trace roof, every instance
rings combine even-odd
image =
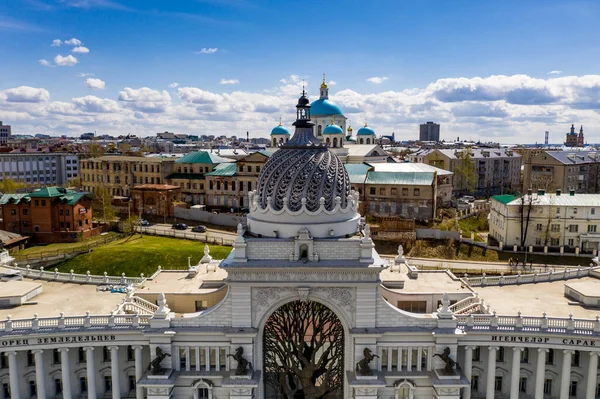
[[[323,134],[342,134],[344,133],[341,127],[337,125],[333,124],[325,127],[324,131],[323,129]]]
[[[195,180],[203,180],[205,176],[204,174],[200,173],[173,173],[168,176],[167,175],[167,179],[176,179]]]
[[[181,188],[182,187],[176,185],[160,184],[144,184],[142,185],[137,185],[133,187],[133,190],[143,189],[144,190],[176,190]]]
[[[211,164],[216,164],[226,162],[230,162],[230,160],[225,158],[221,157],[215,153],[204,151],[199,151],[195,152],[191,152],[176,160],[175,163],[188,163]]]
[[[361,184],[365,182],[366,174],[371,168],[371,166],[363,163],[364,164],[344,164],[345,168],[348,173],[351,184]]]
[[[217,165],[212,172],[206,173],[205,177],[206,176],[234,176],[236,173],[237,169],[237,165],[234,163],[222,163],[218,165]]]
[[[483,158],[487,159],[492,158],[520,158],[521,155],[509,149],[499,148],[471,148],[470,151],[472,158],[476,159]],[[438,151],[446,156],[451,159],[458,159],[458,157],[463,150],[464,149],[435,149],[430,152]],[[486,154],[484,157],[484,153]]]
[[[289,135],[290,133],[288,129],[281,125],[277,125],[279,126],[274,127],[271,132],[271,135]]]
[[[376,149],[379,154],[376,156],[388,156],[387,152],[377,144],[353,144],[345,147],[348,151],[348,156],[368,156],[369,153]]]
[[[518,197],[513,195],[507,194],[502,194],[504,195],[499,195],[493,196],[490,198],[501,203],[505,205],[511,202],[517,198]]]
[[[369,172],[365,184],[380,184],[403,185],[432,185],[434,178],[434,172]]]
[[[26,239],[28,238],[19,234],[3,230],[0,230],[0,241],[5,245],[9,245],[16,242]]]
[[[80,160],[83,162],[88,161],[110,161],[117,162],[121,161],[138,162],[160,162],[173,161],[173,157],[162,157],[158,156],[150,157],[123,156],[115,155],[109,155],[107,156],[103,156],[95,158],[84,159]]]
[[[373,167],[375,172],[437,172],[437,174],[441,176],[446,175],[453,175],[453,172],[430,165],[422,163],[416,163],[401,162],[397,163],[369,163],[369,165]]]
[[[46,187],[37,190],[31,193],[23,194],[5,194],[0,197],[0,204],[5,204],[12,203],[19,204],[21,201],[30,202],[32,198],[54,198],[69,205],[74,205],[78,203],[81,198],[90,196],[90,194],[86,192],[79,192],[59,187]]]
[[[326,98],[321,98],[311,103],[311,112],[310,110],[312,116],[323,115],[341,115],[343,114],[339,106],[330,100]]]
[[[560,195],[546,193],[543,195],[534,194],[532,195],[533,199],[532,205],[537,206],[570,206],[574,207],[581,206],[585,206],[600,207],[600,194],[576,194],[572,196],[568,193],[563,193]],[[521,205],[521,197],[515,197],[512,201],[506,205]],[[524,203],[529,204],[529,199],[526,198]]]
[[[357,135],[375,135],[375,134],[374,130],[366,125],[365,125],[358,130]]]
[[[59,187],[44,187],[33,192],[28,195],[31,197],[43,198],[56,197],[61,196],[67,194],[75,193],[74,191]]]
[[[0,205],[4,205],[12,202],[13,203],[17,204],[22,200],[23,200],[29,203],[30,199],[28,194],[3,194],[0,198]]]
[[[552,157],[560,162],[564,164],[570,165],[583,164],[600,161],[596,156],[600,154],[594,151],[570,151],[545,151],[546,154]],[[589,156],[592,154],[593,158]]]

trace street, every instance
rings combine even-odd
[[[236,233],[209,228],[205,233],[195,233],[191,231],[192,226],[188,226],[188,230],[179,230],[173,229],[171,224],[158,223],[145,227],[141,227],[143,235],[144,234],[158,235],[189,239],[218,244],[231,245],[235,239]],[[135,229],[140,232],[140,226]]]

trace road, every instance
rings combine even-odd
[[[179,230],[173,229],[171,224],[156,223],[146,227],[142,227],[142,233],[188,239],[196,240],[206,242],[231,244],[232,241],[235,240],[236,234],[232,232],[209,228],[206,233],[193,233],[190,226],[187,230]],[[136,229],[139,231],[139,227]]]

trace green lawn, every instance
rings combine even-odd
[[[58,269],[62,272],[68,272],[72,269],[76,273],[85,273],[89,270],[91,274],[102,275],[105,271],[110,275],[119,275],[124,272],[129,276],[139,276],[141,272],[148,276],[154,273],[159,265],[164,269],[187,269],[189,255],[192,264],[197,264],[204,255],[204,243],[196,241],[156,236],[142,236],[136,235],[129,238],[120,239],[93,249],[90,253],[79,255],[59,265]],[[210,245],[210,255],[216,259],[223,259],[228,256],[232,247]]]
[[[91,238],[75,242],[67,243],[59,243],[44,245],[34,245],[18,252],[14,255],[18,258],[27,256],[44,255],[48,256],[52,254],[63,253],[71,253],[75,250],[84,249],[97,244],[100,243],[111,241],[120,235],[114,232],[109,232],[109,233],[92,237]]]

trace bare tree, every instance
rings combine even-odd
[[[531,213],[533,206],[533,196],[530,189],[529,194],[521,196],[521,203],[519,209],[520,218],[521,242],[521,247],[525,247],[530,221]]]
[[[264,370],[267,389],[271,389],[274,397],[292,398],[330,399],[343,397],[343,364],[344,342],[343,326],[334,312],[324,305],[310,301],[295,301],[284,305],[272,314],[266,324],[264,334]]]

